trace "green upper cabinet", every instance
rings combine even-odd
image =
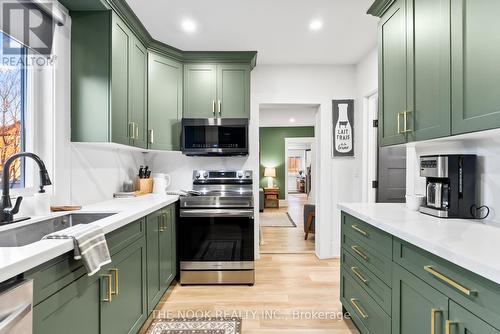
[[[147,147],[147,50],[129,28],[113,11],[72,12],[72,105],[71,109],[72,127],[71,140],[78,142],[111,142],[143,148]]]
[[[184,117],[189,118],[249,118],[250,112],[250,65],[242,64],[185,64],[184,69]]]
[[[419,141],[491,129],[500,127],[500,67],[490,65],[500,58],[500,22],[497,17],[500,7],[500,3],[489,0],[466,1],[462,0],[376,0],[368,12],[381,18],[379,29],[379,50],[380,142],[382,146],[404,143],[408,141]]]
[[[228,118],[248,118],[250,114],[250,65],[242,65],[222,64],[217,67],[217,84],[218,104],[217,109],[219,117]]]
[[[500,67],[496,65],[500,55],[500,21],[497,16],[500,11],[500,2],[488,0],[476,0],[472,1],[452,0],[451,5],[452,20],[451,24],[452,62],[452,130],[453,134],[458,134],[500,127]]]
[[[408,44],[407,60],[408,64],[407,77],[408,93],[407,110],[407,127],[410,141],[416,141],[449,136],[451,129],[451,113],[450,54],[450,0],[407,0],[407,8],[408,32],[407,36]]]
[[[500,331],[494,328],[464,308],[453,301],[450,301],[449,314],[449,321],[447,324],[448,330],[449,331],[445,333],[454,334],[500,334]]]
[[[168,58],[155,53],[149,53],[148,68],[148,119],[149,139],[148,148],[160,150],[180,150],[180,120],[182,116],[182,85],[183,81],[182,64]]]
[[[448,317],[448,298],[417,277],[407,271],[398,265],[393,265],[393,280],[392,333],[395,334],[416,334],[429,333],[444,334],[445,322]],[[434,325],[434,331],[431,330]]]
[[[132,137],[132,145],[141,148],[147,148],[148,135],[147,130],[147,73],[148,75],[147,65],[148,57],[146,48],[143,45],[135,36],[132,36],[132,44],[130,50],[129,81],[129,89],[128,93],[129,101],[129,108],[130,112],[129,119],[134,130]]]
[[[407,33],[405,0],[396,0],[382,18],[379,24],[379,131],[380,145],[384,146],[405,143],[407,139],[404,129],[403,114],[407,109],[407,81],[406,70],[407,66],[406,51],[406,35]]]
[[[184,64],[184,111],[183,116],[187,118],[205,118],[216,117],[217,99],[217,70],[216,65],[192,64]]]
[[[132,34],[128,27],[115,15],[112,15],[111,42],[111,86],[111,117],[110,122],[111,142],[127,145],[130,144],[129,129],[129,102],[128,98],[129,84],[129,74],[130,52],[132,42]],[[79,112],[84,113],[84,110],[79,110]],[[84,129],[85,132],[91,129]],[[78,128],[78,123],[74,125]]]

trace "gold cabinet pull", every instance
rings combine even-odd
[[[354,245],[350,247],[352,248],[351,249],[357,254],[365,260],[368,260],[368,256],[362,252],[359,248],[359,246]]]
[[[351,225],[351,228],[357,232],[367,237],[368,235],[368,233],[360,228],[359,229],[358,225]]]
[[[153,129],[149,129],[149,142],[150,144],[154,144],[154,131]]]
[[[163,220],[164,222],[164,214],[161,214],[159,218],[159,232],[164,232],[165,230]]]
[[[431,334],[435,334],[436,333],[435,329],[436,325],[436,314],[439,313],[443,313],[443,311],[438,309],[433,308],[431,311]]]
[[[412,131],[411,129],[408,129],[408,114],[412,113],[410,112],[412,111],[404,111],[403,113],[404,119],[403,117],[404,126],[404,130],[400,133],[408,133]]]
[[[107,280],[107,289],[106,293],[107,297],[100,300],[103,302],[111,303],[112,301],[112,275],[110,274],[102,274],[100,276]]]
[[[112,273],[114,273],[114,286],[115,284],[114,290],[111,290],[113,295],[118,295],[119,291],[119,269],[115,268],[108,270]]]
[[[134,133],[136,133],[135,138],[137,141],[139,138],[139,127],[137,123],[133,123],[135,124],[135,128],[136,132]]]
[[[218,111],[220,117],[222,114],[222,103],[219,99],[218,104]]]
[[[468,289],[462,285],[451,279],[439,272],[434,269],[431,265],[426,265],[428,266],[424,266],[424,270],[440,280],[451,286],[462,293],[468,296],[470,296],[475,294],[478,292]]]
[[[356,310],[359,315],[364,319],[366,319],[368,318],[368,314],[365,313],[359,304],[358,300],[354,298],[352,298],[350,299],[351,303]]]
[[[166,211],[164,214],[163,212],[163,220],[164,224],[163,225],[163,229],[165,230],[167,229],[168,219]]]
[[[216,114],[216,102],[214,99],[212,103],[212,109],[213,115],[215,118]]]
[[[445,332],[447,334],[451,334],[451,326],[460,324],[458,322],[454,322],[449,320],[446,321]]]
[[[134,139],[135,139],[135,123],[133,122],[129,122],[129,138]]]
[[[351,271],[365,284],[369,283],[368,282],[368,279],[367,279],[359,272],[357,267],[351,267]]]
[[[400,125],[401,121],[400,119],[401,117],[401,113],[398,113],[397,116],[397,133],[400,134],[401,134],[401,129]]]

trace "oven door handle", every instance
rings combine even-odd
[[[254,209],[180,209],[180,217],[210,217],[208,218],[215,217],[235,217],[254,218]]]

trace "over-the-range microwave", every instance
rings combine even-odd
[[[240,118],[182,118],[181,149],[184,154],[190,156],[243,156],[248,155],[249,150],[248,129],[249,119]]]

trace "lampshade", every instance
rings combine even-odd
[[[266,167],[264,172],[264,176],[267,177],[276,177],[276,168],[274,168]]]

